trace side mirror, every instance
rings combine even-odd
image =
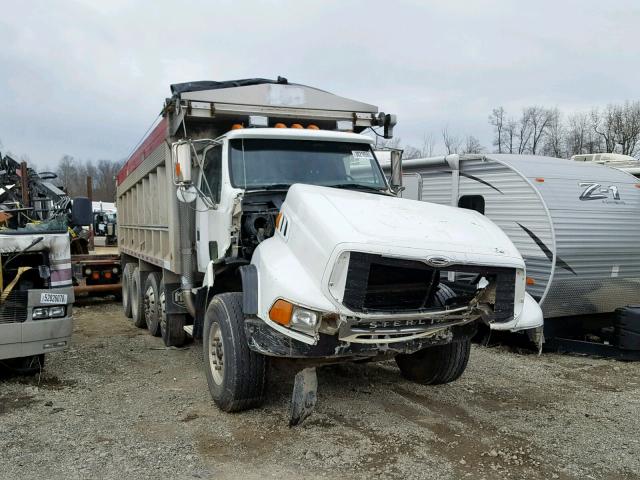
[[[400,192],[404,189],[402,185],[402,156],[403,150],[395,149],[391,151],[391,169],[390,186],[392,191],[396,194]]]
[[[184,142],[174,144],[173,152],[173,163],[175,176],[174,179],[176,183],[191,183],[191,143]]]
[[[73,199],[71,218],[71,223],[75,226],[85,226],[93,224],[93,219],[92,202],[86,197],[77,197]]]

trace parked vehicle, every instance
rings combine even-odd
[[[612,153],[600,153],[596,154],[589,154],[573,155],[570,160],[582,162],[592,162],[621,170],[640,178],[640,161],[632,156]]]
[[[0,157],[0,365],[22,375],[37,373],[44,365],[45,354],[68,347],[72,331],[72,305],[74,301],[70,257],[70,240],[67,232],[68,214],[75,219],[82,218],[82,200],[78,201],[74,212],[67,212],[66,205],[53,201],[46,210],[41,208],[42,199],[33,183],[35,173],[26,167],[26,163],[20,164],[8,156]]]
[[[93,206],[94,217],[93,224],[93,231],[95,236],[105,237],[105,246],[113,246],[117,245],[117,214],[115,204],[110,202],[94,201]]]
[[[300,358],[292,401],[291,424],[299,423],[314,408],[317,384],[313,365],[341,361],[395,359],[404,375],[423,384],[450,383],[463,373],[469,357],[471,339],[479,322],[510,324],[542,317],[536,302],[525,294],[524,261],[504,232],[478,213],[395,198],[374,155],[371,139],[359,133],[377,126],[390,138],[396,117],[379,113],[377,107],[280,79],[276,81],[257,79],[226,82],[195,82],[171,85],[173,96],[165,101],[162,118],[117,175],[117,204],[119,215],[119,244],[124,272],[123,308],[136,324],[163,338],[166,346],[182,346],[188,334],[203,338],[205,368],[210,392],[218,407],[229,412],[259,406],[265,394],[266,357]],[[463,281],[453,281],[454,271],[472,274]]]
[[[640,209],[640,190],[638,180],[628,173],[591,162],[580,162],[540,156],[487,154],[483,155],[456,155],[403,161],[403,168],[405,189],[402,193],[404,197],[475,210],[490,218],[509,236],[524,258],[527,266],[527,290],[540,304],[544,313],[546,337],[557,337],[583,329],[610,325],[611,315],[617,308],[640,303],[640,252],[637,241],[640,236],[640,224],[637,220]]]

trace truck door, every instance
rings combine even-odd
[[[222,233],[220,218],[221,214],[220,209],[211,209],[199,195],[196,204],[196,244],[198,267],[198,271],[204,271],[210,260],[214,260],[224,253],[219,251],[219,243],[216,234]],[[221,200],[222,172],[222,145],[215,145],[204,151],[204,167],[198,180],[198,185],[201,192],[210,198],[215,205],[219,207]]]

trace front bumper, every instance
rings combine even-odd
[[[65,349],[69,344],[71,339],[73,326],[72,307],[74,300],[73,287],[51,289],[33,289],[26,292],[26,305],[11,318],[5,313],[3,320],[0,324],[0,359],[17,358],[48,353]],[[51,307],[54,306],[63,306],[67,309],[64,317],[33,320],[33,309],[40,307]]]
[[[5,359],[23,357],[48,353],[65,349],[70,343],[73,328],[72,315],[66,317],[33,321],[27,321],[20,323],[10,323],[0,324],[0,360]]]
[[[316,344],[310,344],[296,340],[272,328],[260,319],[255,317],[245,319],[245,331],[248,344],[250,349],[264,355],[277,357],[300,358],[368,358],[386,354],[391,356],[401,353],[412,353],[430,346],[446,344],[455,339],[472,337],[475,333],[477,328],[477,322],[469,321],[465,323],[446,326],[442,325],[422,336],[400,340],[396,338],[390,341],[366,342],[353,343],[337,335],[319,334]]]
[[[539,304],[527,293],[525,293],[523,307],[519,316],[507,322],[497,323],[490,323],[491,330],[509,331],[514,332],[533,329],[541,327],[544,325],[544,318],[542,310]]]

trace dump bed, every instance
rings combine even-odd
[[[117,175],[118,238],[120,251],[181,275],[178,223],[178,202],[172,178],[170,144],[182,138],[217,138],[233,128],[289,126],[296,123],[305,128],[360,132],[371,127],[382,127],[385,137],[391,137],[396,116],[379,113],[376,106],[341,97],[313,87],[288,83],[285,78],[276,80],[252,79],[218,82],[203,81],[171,85],[172,96],[165,101],[160,121],[134,152]]]

